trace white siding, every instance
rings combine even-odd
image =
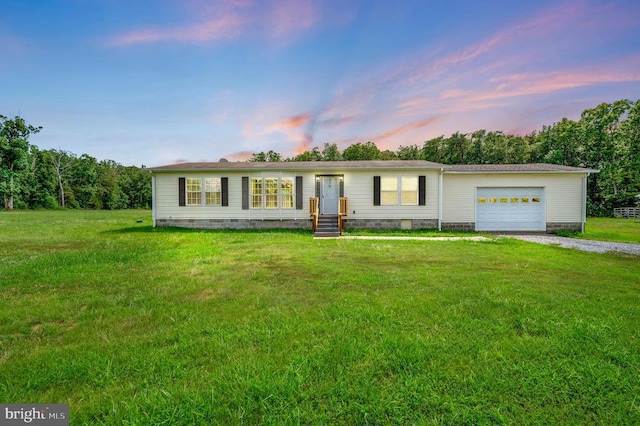
[[[291,219],[308,219],[308,198],[313,195],[315,190],[313,173],[283,172],[272,172],[258,173],[254,172],[250,174],[246,172],[215,173],[209,172],[190,173],[180,172],[164,172],[155,174],[156,182],[156,189],[155,206],[157,219],[263,219],[268,220]],[[255,177],[263,176],[268,177],[288,177],[303,176],[303,209],[256,209],[242,210],[242,176],[249,176]],[[178,206],[178,182],[179,177],[192,178],[219,177],[228,177],[228,196],[229,206]]]
[[[309,197],[315,196],[315,181],[316,173],[312,171],[287,171],[245,172],[241,171],[225,172],[155,172],[155,190],[154,207],[157,219],[254,219],[258,220],[301,219],[309,219]],[[423,171],[411,169],[386,170],[382,171],[370,170],[360,170],[352,171],[341,169],[322,171],[318,175],[344,175],[344,195],[348,198],[349,208],[349,218],[358,219],[438,219],[438,183],[439,171]],[[285,177],[303,176],[303,209],[242,209],[242,176]],[[373,176],[419,176],[426,175],[426,206],[373,206]],[[228,177],[228,207],[216,206],[178,206],[178,181],[179,177],[192,178],[219,177]]]
[[[582,179],[585,175],[578,173],[572,174],[452,174],[445,173],[443,185],[443,222],[475,222],[476,192],[476,187],[545,187],[546,217],[546,222],[582,222],[583,191],[582,186]]]
[[[348,199],[349,207],[349,213],[348,218],[353,219],[438,219],[438,183],[439,171],[398,170],[368,171],[359,171],[345,172],[345,195]],[[426,176],[426,206],[408,206],[404,205],[384,206],[373,206],[373,176],[379,176],[383,177],[388,176],[400,177],[405,176],[418,176],[421,175]]]

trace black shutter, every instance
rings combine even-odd
[[[224,206],[228,206],[228,177],[222,177],[221,180],[221,205]]]
[[[426,176],[419,176],[418,198],[418,205],[423,206],[427,205],[426,204]]]
[[[376,206],[380,206],[381,204],[380,199],[381,201],[381,180],[380,176],[374,176],[373,179],[373,205]]]
[[[242,180],[242,209],[244,210],[248,210],[249,208],[249,177],[243,175]]]
[[[179,181],[179,206],[185,206],[186,204],[186,178],[180,176]]]
[[[296,176],[295,187],[296,205],[296,209],[299,210],[303,209],[303,177],[301,176]]]

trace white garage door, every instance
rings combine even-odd
[[[481,231],[546,231],[544,200],[544,188],[536,187],[525,187],[503,188],[494,187],[490,188],[477,188],[476,207],[476,230]]]

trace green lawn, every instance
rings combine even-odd
[[[150,212],[46,211],[40,212],[0,212],[0,403],[69,403],[72,424],[443,424],[639,424],[640,415],[640,258],[621,254],[594,254],[500,238],[486,241],[435,241],[314,240],[310,232],[213,232],[150,228]]]
[[[588,218],[584,233],[575,235],[576,238],[590,239],[595,240],[633,243],[640,244],[640,220],[632,219],[600,218]]]

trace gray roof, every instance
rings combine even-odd
[[[418,160],[390,160],[388,161],[319,161],[297,162],[193,162],[174,164],[149,168],[152,172],[173,171],[218,171],[222,170],[229,171],[274,170],[312,170],[317,171],[355,169],[444,169],[446,173],[577,173],[597,173],[599,170],[542,163],[522,164],[505,164],[499,165],[491,164],[469,165],[447,165],[433,162]]]
[[[528,164],[497,164],[461,165],[453,165],[447,171],[447,173],[559,173],[598,173],[599,170],[584,168],[544,163],[530,163]]]
[[[297,162],[193,162],[168,165],[150,168],[151,171],[199,171],[222,170],[324,170],[353,169],[430,169],[450,168],[450,166],[432,162],[419,160],[393,160],[389,161],[319,161]]]

